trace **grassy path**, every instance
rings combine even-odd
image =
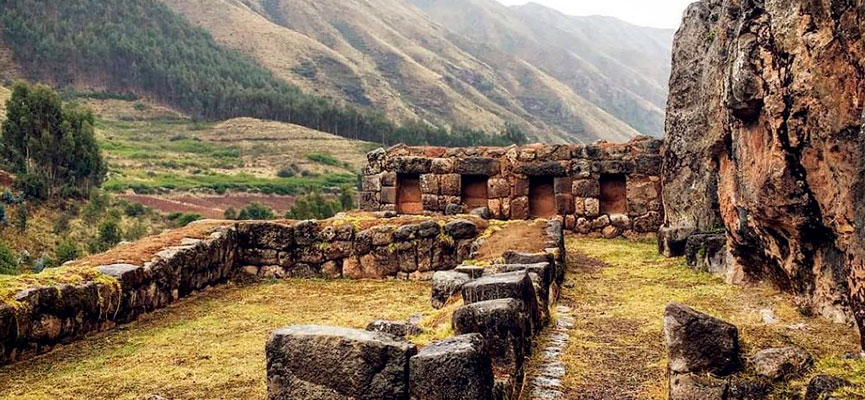
[[[857,339],[853,330],[845,326],[831,324],[821,319],[803,317],[793,305],[792,298],[771,288],[761,286],[744,288],[726,284],[716,277],[688,269],[681,259],[666,259],[657,254],[655,243],[649,241],[577,239],[569,237],[570,270],[560,303],[572,307],[576,322],[563,358],[567,366],[565,381],[568,399],[666,399],[665,364],[662,330],[663,309],[668,302],[680,302],[736,324],[739,328],[744,350],[748,354],[767,347],[797,345],[818,356],[816,369],[800,380],[793,382],[787,390],[799,391],[811,376],[818,373],[829,373],[844,376],[860,385],[847,393],[853,397],[865,394],[865,361],[842,360],[842,355],[857,351]],[[759,312],[765,308],[772,308],[781,322],[774,325],[763,325]],[[798,322],[808,324],[806,329],[789,329]]]

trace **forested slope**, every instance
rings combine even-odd
[[[217,44],[208,33],[193,26],[156,0],[82,0],[55,2],[28,0],[0,0],[2,39],[28,79],[51,82],[56,86],[84,86],[114,93],[133,93],[150,97],[184,111],[199,119],[220,120],[243,116],[288,122],[351,138],[387,143],[403,142],[457,145],[473,142],[499,144],[520,139],[520,134],[512,129],[510,138],[463,129],[453,134],[421,124],[411,124],[400,128],[380,113],[338,103],[319,96],[306,94],[238,53]]]

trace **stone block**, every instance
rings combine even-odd
[[[441,226],[435,221],[429,220],[431,221],[425,221],[419,224],[416,234],[417,238],[432,238],[436,237],[440,234],[441,230]]]
[[[337,398],[374,400],[387,399],[407,399],[408,395],[409,360],[417,354],[416,346],[384,333],[320,326],[294,326],[276,330],[267,340],[266,353],[268,400],[329,400]]]
[[[600,202],[598,198],[585,198],[585,215],[588,217],[597,217],[600,213]]]
[[[465,158],[457,159],[455,163],[454,170],[457,174],[466,175],[475,175],[494,176],[499,174],[501,170],[499,161],[493,158],[475,157],[467,157]]]
[[[359,208],[364,211],[378,211],[380,204],[380,192],[368,192],[364,191],[359,194]]]
[[[439,182],[438,175],[434,174],[424,174],[420,176],[420,188],[422,193],[426,194],[430,194],[439,195]]]
[[[572,194],[573,179],[569,177],[558,177],[554,179],[554,193],[559,194]]]
[[[610,223],[610,217],[606,215],[602,215],[592,221],[592,226],[593,230],[599,231],[611,224]]]
[[[530,350],[532,337],[530,316],[524,303],[520,300],[508,298],[486,301],[466,305],[456,310],[453,315],[452,324],[454,332],[458,335],[477,333],[482,335],[492,359],[492,364],[497,371],[502,371],[514,377],[518,381],[522,381],[522,372],[524,359]]]
[[[528,196],[530,189],[530,183],[528,179],[517,178],[515,177],[512,182],[512,197],[524,196]]]
[[[567,169],[563,166],[563,162],[549,161],[544,162],[538,162],[525,164],[518,166],[515,170],[516,173],[528,176],[542,176],[563,177],[567,175]]]
[[[453,271],[439,271],[434,273],[432,280],[431,302],[432,308],[439,309],[444,307],[452,296],[460,292],[463,285],[471,281],[471,277],[464,273]]]
[[[527,308],[532,320],[532,332],[539,332],[541,325],[541,315],[533,282],[527,270],[513,272],[484,276],[476,280],[464,284],[461,290],[463,299],[466,304],[505,298],[513,298],[523,301]]]
[[[477,225],[472,221],[464,219],[458,219],[444,224],[443,229],[444,233],[456,240],[474,238],[478,233]]]
[[[738,329],[733,325],[721,320],[696,311],[689,307],[671,302],[665,309],[663,329],[668,356],[668,367],[671,374],[681,374],[685,373],[702,374],[710,373],[719,376],[727,376],[740,370],[742,363],[738,338]]]
[[[641,156],[637,156],[635,159],[635,171],[640,174],[647,175],[660,175],[662,167],[663,160],[660,155],[645,155]]]
[[[658,212],[650,211],[645,215],[638,217],[633,220],[632,228],[635,232],[642,233],[652,233],[659,232],[659,230],[663,221],[662,215]],[[659,239],[661,238],[661,234],[659,233]]]
[[[426,174],[430,172],[432,162],[430,158],[413,156],[394,157],[391,161],[390,169],[398,173],[409,174]]]
[[[584,235],[590,233],[592,230],[591,222],[586,218],[582,217],[578,218],[577,217],[576,226],[576,232],[577,232]]]
[[[375,175],[368,175],[363,177],[362,182],[362,190],[365,191],[377,192],[381,190],[382,186],[380,173]]]
[[[444,174],[439,176],[439,186],[440,194],[450,196],[461,196],[461,176],[458,174]]]
[[[440,196],[431,194],[422,194],[421,199],[422,206],[424,210],[431,211],[441,211],[445,210],[441,207],[441,201]]]
[[[801,348],[795,347],[786,347],[784,348],[773,348],[762,350],[752,356],[749,361],[752,370],[758,375],[774,381],[791,379],[799,375],[813,365],[813,360],[811,356]]]
[[[468,334],[431,343],[410,359],[409,377],[411,400],[492,400],[494,381],[491,358],[486,348],[483,337],[478,334]]]
[[[463,273],[468,275],[471,279],[475,279],[479,278],[484,274],[485,268],[480,266],[461,265],[454,269],[455,272]]]
[[[633,162],[626,161],[622,160],[604,160],[600,162],[600,172],[604,174],[629,174],[633,171],[635,167]]]
[[[579,197],[591,197],[596,198],[600,196],[600,184],[598,180],[592,179],[579,179],[573,181],[572,190],[572,195]]]
[[[488,179],[488,192],[487,194],[490,199],[494,199],[506,197],[510,196],[511,191],[511,187],[508,181],[509,180],[497,178],[499,179]]]
[[[453,159],[447,158],[435,158],[432,160],[431,169],[432,173],[439,174],[450,174],[454,172],[454,163]]]
[[[721,277],[726,277],[730,269],[732,260],[728,260],[727,241],[726,234],[698,234],[687,237],[685,248],[685,255],[689,266],[694,269],[699,271],[708,272]]]
[[[696,229],[692,227],[685,227],[663,226],[658,229],[658,245],[660,253],[667,257],[679,257],[684,255],[688,237],[695,233]],[[635,221],[634,228],[637,231],[639,218]]]
[[[396,337],[403,338],[419,335],[423,333],[423,329],[416,324],[407,322],[395,321],[376,320],[367,325],[366,331],[375,332],[380,332],[392,335]]]
[[[396,204],[396,188],[392,187],[386,187],[381,189],[381,193],[380,202],[383,204]]]
[[[515,220],[528,219],[530,215],[529,210],[529,202],[527,196],[516,197],[510,200],[510,219]]]
[[[555,199],[557,214],[560,215],[569,215],[575,213],[575,204],[573,196],[570,194],[556,194]]]

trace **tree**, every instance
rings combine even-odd
[[[230,207],[224,211],[224,219],[229,220],[234,220],[238,219],[238,214],[236,210],[232,207]]]
[[[0,275],[14,275],[18,273],[18,266],[17,259],[6,243],[0,241]]]
[[[107,251],[121,242],[122,238],[122,231],[117,221],[113,220],[109,220],[102,223],[99,227],[99,233],[95,241],[91,243],[90,249],[91,253],[95,253]]]
[[[59,95],[51,89],[42,85],[31,86],[25,83],[17,83],[14,87],[12,96],[7,102],[7,119],[3,122],[0,140],[0,152],[7,167],[19,176],[16,185],[26,197],[37,200],[60,197],[79,197],[88,195],[92,189],[101,185],[105,177],[107,169],[95,139],[93,127],[95,120],[92,112],[74,105],[63,105]]]
[[[25,203],[17,206],[14,213],[14,225],[19,231],[23,232],[27,229],[28,223],[29,212],[28,208]]]
[[[238,216],[238,220],[272,220],[275,216],[273,210],[269,207],[263,204],[256,202],[252,202],[242,209]]]
[[[339,202],[341,206],[341,210],[344,211],[352,210],[356,208],[355,198],[354,197],[355,193],[353,189],[347,186],[341,188],[341,190],[339,198]]]
[[[286,214],[286,218],[298,220],[315,219],[326,219],[332,217],[341,210],[341,204],[337,201],[328,201],[317,190],[298,198],[291,210]]]

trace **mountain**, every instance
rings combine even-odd
[[[530,62],[539,69],[565,84],[573,91],[641,132],[658,136],[662,135],[673,31],[635,26],[614,18],[593,16],[589,17],[573,17],[534,3],[508,8],[493,0],[411,0],[434,20],[453,32],[464,36],[477,43],[482,43]]]
[[[128,0],[80,0],[33,8],[30,0],[1,0],[6,13],[0,50],[0,69],[82,91],[117,91],[142,95],[207,120],[247,116],[291,122],[354,138],[373,140],[378,131],[384,139],[406,137],[383,121],[384,117],[399,124],[418,127],[417,122],[496,133],[512,122],[538,141],[557,142],[623,141],[639,134],[661,134],[671,32],[641,28],[603,17],[573,18],[535,5],[507,8],[491,0]]]

